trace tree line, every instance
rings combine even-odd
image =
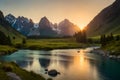
[[[101,35],[100,40],[101,46],[105,46],[106,45],[110,43],[108,42],[115,41],[119,41],[120,39],[120,35],[113,36],[112,32],[111,34],[107,35],[103,34],[105,35]]]
[[[91,38],[88,38],[85,30],[81,30],[83,31],[80,31],[76,33],[75,34],[74,36],[77,42],[82,43],[94,43],[101,44],[101,46],[104,46],[108,44],[113,41],[119,41],[120,39],[120,35],[116,35],[116,36],[111,33],[106,35],[106,34],[101,35],[100,37],[101,38],[97,40],[97,41]]]
[[[76,32],[74,36],[76,40],[76,41],[80,43],[87,43],[87,38],[86,31],[84,30],[80,30],[77,34]]]

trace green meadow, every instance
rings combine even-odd
[[[21,49],[22,48],[27,49],[32,49],[37,50],[35,49],[40,50],[42,49],[45,50],[60,49],[64,49],[77,48],[86,47],[87,45],[86,44],[78,43],[76,42],[74,38],[63,38],[61,39],[30,39],[26,40],[26,43],[22,45]],[[20,47],[20,44],[16,44],[17,47]]]
[[[74,38],[63,38],[59,39],[26,39],[26,43],[23,44],[22,42],[23,41],[18,39],[14,40],[14,44],[10,46],[6,46],[0,45],[0,50],[1,54],[3,54],[7,53],[7,54],[15,51],[19,49],[24,49],[39,50],[45,50],[60,49],[66,49],[79,48],[83,48],[89,46],[88,44],[79,43],[78,44]]]

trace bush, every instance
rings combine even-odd
[[[12,70],[12,66],[10,65],[3,65],[2,69],[6,72],[11,72]]]
[[[23,48],[23,44],[19,43],[14,46],[17,48]]]

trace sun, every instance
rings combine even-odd
[[[85,27],[86,26],[79,25],[77,26],[81,29],[79,30],[83,30]]]

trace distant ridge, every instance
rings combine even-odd
[[[78,32],[80,30],[78,26],[76,25],[75,25],[67,19],[64,20],[57,24],[57,23],[54,24],[48,20],[49,19],[45,16],[40,19],[39,23],[35,23],[31,20],[33,19],[29,19],[25,17],[21,16],[17,17],[17,18],[13,15],[11,14],[7,14],[9,15],[5,16],[5,19],[11,24],[13,28],[20,32],[22,34],[29,37],[31,36],[34,37],[32,36],[45,37],[57,37],[68,36],[72,36],[76,33],[74,32]]]

